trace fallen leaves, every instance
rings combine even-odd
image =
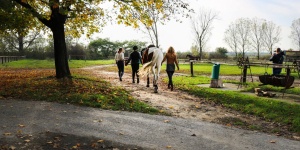
[[[3,134],[5,136],[10,136],[12,134],[8,132]]]

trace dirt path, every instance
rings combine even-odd
[[[177,89],[175,84],[174,91],[170,91],[165,83],[162,82],[162,77],[163,79],[166,75],[162,70],[159,85],[159,93],[153,93],[153,87],[146,88],[145,78],[141,79],[139,84],[135,83],[132,83],[131,74],[127,73],[124,74],[122,83],[119,80],[116,72],[111,72],[105,71],[104,67],[116,67],[111,65],[109,66],[98,66],[83,68],[89,70],[97,77],[102,78],[112,83],[112,85],[124,87],[127,90],[131,92],[133,96],[141,101],[145,102],[152,106],[168,113],[175,117],[194,119],[199,120],[223,124],[229,126],[235,126],[236,122],[240,122],[238,127],[243,128],[249,128],[250,125],[253,125],[261,127],[260,131],[271,133],[274,128],[279,131],[274,134],[281,135],[293,139],[300,140],[299,135],[292,134],[287,131],[286,127],[273,123],[267,122],[261,119],[256,117],[243,114],[237,112],[223,107],[207,101],[201,98],[195,97]]]

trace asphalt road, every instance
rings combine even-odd
[[[199,121],[163,116],[117,111],[100,110],[101,109],[54,103],[35,101],[0,100],[0,149],[102,149],[154,149],[199,150],[296,150],[300,150],[300,142],[258,132],[245,130]]]

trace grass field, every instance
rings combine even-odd
[[[39,68],[48,69],[55,68],[55,64],[53,59],[43,60],[26,59],[22,59],[24,60],[15,61],[1,65],[0,64],[0,68],[31,68],[31,69],[35,68]],[[72,60],[70,61],[69,62],[69,66],[71,69],[74,68],[81,68],[89,66],[97,65],[101,65],[112,64],[116,61],[112,60],[76,60]]]

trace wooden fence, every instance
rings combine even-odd
[[[0,56],[1,62],[1,64],[7,63],[8,62],[15,61],[26,58],[26,56]]]

